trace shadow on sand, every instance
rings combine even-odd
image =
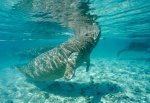
[[[47,87],[41,88],[41,87],[37,85],[40,89],[47,92],[47,93],[51,93],[57,95],[65,97],[78,97],[82,96],[86,98],[87,102],[88,103],[100,103],[101,99],[101,97],[108,94],[117,93],[123,90],[116,84],[110,82],[94,83],[78,83],[70,82],[60,81],[56,81],[52,83],[51,84],[46,86]]]

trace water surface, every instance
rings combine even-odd
[[[0,101],[3,103],[15,102],[13,103],[27,102],[36,103],[37,99],[41,103],[78,103],[76,102],[85,103],[89,102],[96,103],[104,102],[102,103],[129,103],[150,103],[150,97],[149,95],[150,91],[150,63],[150,17],[150,1],[146,0],[88,0],[67,0],[62,1],[56,0],[42,0],[44,1],[36,0],[0,0],[0,79]],[[95,18],[94,21],[98,22],[101,29],[101,37],[97,46],[91,54],[91,67],[89,72],[85,72],[85,65],[78,68],[76,75],[71,81],[67,82],[63,80],[50,84],[44,88],[41,88],[27,81],[25,77],[13,67],[28,62],[45,51],[50,50],[70,38],[74,35],[74,24],[77,27],[93,22],[93,20],[86,20],[87,14]],[[81,7],[76,9],[70,9],[70,6]],[[92,78],[94,82],[90,82]]]

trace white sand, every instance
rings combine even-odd
[[[75,77],[70,81],[63,81],[63,79],[61,79],[56,82],[46,86],[42,88],[39,88],[32,83],[31,82],[27,82],[24,76],[18,71],[14,69],[10,68],[1,69],[0,72],[0,103],[150,103],[150,65],[148,61],[123,60],[111,59],[92,59],[91,64],[90,71],[88,72],[85,71],[85,66],[82,66],[77,69]]]

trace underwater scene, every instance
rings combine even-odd
[[[150,0],[0,0],[0,103],[150,103]]]

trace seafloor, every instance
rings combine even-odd
[[[58,80],[55,82],[47,84],[45,83],[36,83],[36,87],[30,80],[30,82],[26,80],[24,76],[15,69],[11,68],[0,69],[0,103],[150,103],[150,61],[130,60],[105,59],[92,59],[91,62],[91,67],[89,72],[85,72],[85,66],[82,66],[77,69],[75,77],[70,81],[65,81],[62,79]]]

